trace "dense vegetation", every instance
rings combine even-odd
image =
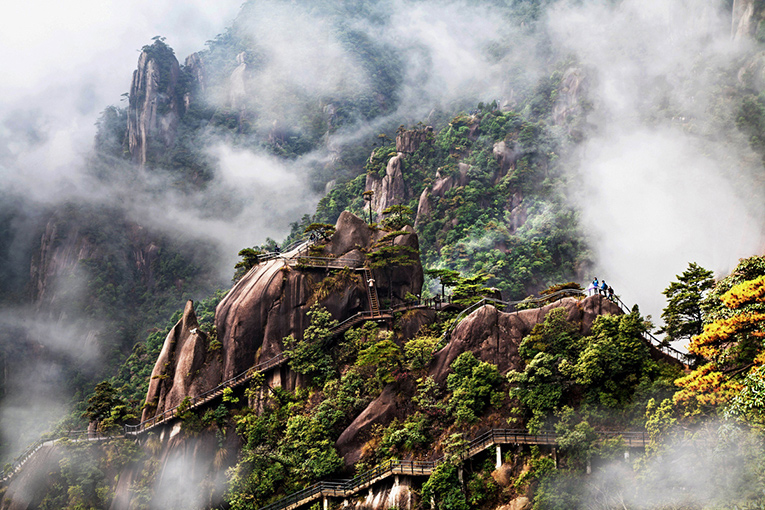
[[[228,392],[218,407],[183,414],[183,430],[190,435],[214,434],[218,442],[217,465],[229,459],[223,508],[253,508],[321,479],[346,476],[390,459],[448,457],[422,487],[421,498],[445,509],[490,508],[527,494],[537,510],[580,508],[762,508],[765,407],[763,328],[765,321],[765,260],[756,256],[742,261],[731,275],[715,282],[710,271],[694,264],[667,287],[663,330],[669,340],[686,339],[695,358],[687,373],[654,357],[641,336],[652,326],[638,313],[600,317],[586,336],[554,309],[519,345],[520,367],[506,374],[467,351],[455,359],[441,385],[426,373],[450,315],[446,312],[412,338],[402,337],[399,320],[390,332],[370,323],[332,338],[332,318],[319,306],[310,311],[311,325],[302,339],[287,338],[291,369],[306,378],[299,389],[266,388],[257,376],[243,393]],[[419,236],[421,257],[433,280],[426,297],[448,288],[465,305],[492,285],[507,299],[519,299],[560,282],[582,281],[593,261],[578,215],[566,195],[573,173],[562,165],[589,135],[586,120],[593,105],[584,93],[574,114],[561,122],[552,115],[567,71],[584,67],[574,58],[548,51],[541,80],[524,83],[521,72],[507,78],[515,99],[502,105],[476,96],[435,108],[426,120],[401,114],[406,57],[362,27],[390,24],[392,3],[381,1],[340,2],[299,0],[283,4],[321,16],[366,79],[366,88],[313,94],[306,88],[290,87],[282,101],[270,102],[254,96],[241,103],[224,100],[229,76],[241,65],[253,77],[268,64],[267,43],[246,27],[260,15],[259,2],[246,1],[239,20],[197,54],[205,66],[205,87],[201,87],[192,62],[182,63],[173,99],[181,106],[173,146],[151,148],[145,171],[131,164],[126,135],[128,108],[110,106],[102,112],[88,169],[94,180],[156,196],[170,186],[184,198],[211,191],[217,164],[205,147],[215,140],[302,164],[316,190],[332,184],[314,213],[295,222],[287,239],[242,249],[235,279],[257,262],[257,255],[333,223],[344,209],[369,218],[367,182],[379,183],[396,152],[395,137],[415,136],[416,149],[402,157],[404,191],[385,215],[369,220],[398,230],[412,223]],[[64,370],[76,393],[73,413],[59,423],[56,432],[83,427],[92,419],[107,433],[139,417],[153,364],[186,299],[199,299],[196,310],[202,329],[211,331],[215,306],[224,295],[211,275],[217,254],[210,245],[167,234],[141,232],[117,207],[69,205],[29,219],[8,199],[0,209],[0,287],[4,304],[26,298],[31,281],[10,267],[33,267],[40,234],[15,253],[13,225],[55,226],[54,245],[76,237],[92,248],[62,279],[45,311],[55,317],[79,317],[102,324],[103,366],[93,374],[79,365]],[[131,464],[143,466],[132,486],[138,508],[148,508],[156,490],[158,440],[151,438],[143,448],[115,441],[97,449],[74,443],[68,446],[40,508],[105,508],[110,504],[117,472]],[[699,74],[716,74],[708,120],[691,119],[683,127],[703,141],[724,138],[732,155],[750,148],[765,159],[765,101],[752,68],[736,64],[703,66]],[[558,468],[546,449],[518,447],[505,455],[508,472],[495,472],[493,458],[477,458],[460,484],[459,453],[473,433],[491,426],[557,431],[560,456]],[[334,445],[351,420],[386,389],[404,401],[401,416],[370,428],[360,461],[348,469]],[[656,492],[694,485],[661,467],[702,463],[719,478],[721,490],[697,498],[661,499]],[[532,32],[549,1],[486,1],[508,23]],[[601,440],[596,432],[611,429],[647,431],[651,441],[644,455],[626,461],[620,440]],[[1,331],[3,365],[12,369],[35,345],[19,328]],[[159,65],[162,88],[177,57],[160,36],[141,49]],[[235,205],[214,194],[203,202],[207,215],[223,218]],[[644,113],[656,122],[682,117],[662,102]],[[329,148],[329,141],[369,124],[375,131]],[[383,267],[399,260],[393,247],[379,250],[372,262]],[[158,250],[143,272],[136,268],[136,252],[152,246]],[[713,452],[706,458],[685,455],[689,443]],[[500,61],[513,40],[489,49]],[[232,435],[242,440],[241,452],[228,451]],[[584,478],[594,459],[596,476]]]
[[[415,152],[404,159],[404,180],[407,197],[400,197],[411,210],[417,211],[423,190],[430,192],[431,209],[427,216],[416,218],[424,266],[457,270],[465,274],[492,274],[489,284],[499,288],[506,299],[521,299],[554,283],[582,279],[582,271],[590,262],[586,242],[578,226],[577,213],[566,205],[562,194],[565,186],[562,170],[556,166],[560,142],[555,139],[543,120],[532,121],[520,113],[481,106],[472,113],[459,115],[440,130],[432,132],[417,127],[414,132],[424,134],[424,139]],[[316,215],[319,221],[332,222],[344,208],[363,216],[365,175],[361,175],[342,185],[335,186],[319,204]],[[367,174],[377,175],[395,150],[395,146],[387,145],[375,150],[367,166]],[[493,151],[500,143],[509,148],[513,162],[503,169]],[[435,182],[443,189],[445,180],[454,182],[443,195],[431,193]],[[546,96],[534,95],[530,101],[540,100]]]

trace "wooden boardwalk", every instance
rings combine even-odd
[[[285,497],[261,508],[260,510],[294,510],[324,497],[346,498],[351,497],[385,479],[396,475],[419,476],[430,476],[437,466],[448,461],[444,456],[433,461],[388,461],[360,474],[352,479],[329,481],[322,481]],[[474,457],[489,448],[504,445],[541,445],[556,446],[558,436],[555,432],[545,431],[538,434],[530,434],[524,430],[510,429],[491,429],[472,440],[462,451],[455,454],[452,458],[458,461],[464,461]],[[605,431],[596,433],[600,439],[620,439],[626,448],[644,448],[648,443],[648,438],[645,432],[637,431]]]

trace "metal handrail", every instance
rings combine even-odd
[[[179,408],[185,407],[185,410],[190,410],[200,406],[208,402],[219,395],[227,388],[234,387],[245,382],[251,378],[255,372],[267,370],[283,363],[287,360],[287,355],[282,352],[275,356],[250,368],[243,372],[221,383],[215,387],[198,395],[190,397],[190,403],[185,401],[170,409],[166,410],[160,415],[156,415],[135,425],[125,425],[125,434],[136,435],[142,433],[159,424],[175,416]]]
[[[4,484],[13,477],[34,454],[44,446],[48,446],[60,441],[67,440],[78,442],[83,441],[97,441],[120,438],[125,438],[124,434],[110,435],[102,435],[99,431],[92,432],[85,430],[78,430],[74,431],[70,431],[52,439],[42,440],[37,440],[25,449],[13,462],[5,475],[0,480],[0,484]]]
[[[346,267],[353,268],[357,268],[363,266],[365,262],[363,259],[347,258],[316,257],[312,256],[296,255],[292,257],[285,257],[285,260],[291,265],[300,265],[316,267],[331,268],[342,268]]]
[[[282,510],[300,502],[307,503],[319,495],[328,495],[347,497],[375,482],[394,474],[430,475],[437,466],[452,458],[463,461],[476,455],[490,446],[500,444],[530,444],[555,445],[559,434],[553,431],[542,431],[533,435],[522,429],[489,429],[469,442],[465,447],[451,457],[442,456],[432,461],[390,460],[381,463],[349,480],[321,481],[260,508],[260,510]],[[603,439],[623,438],[627,446],[644,447],[648,442],[648,435],[643,431],[597,431],[596,434]],[[324,489],[331,487],[334,494],[326,494]]]
[[[294,255],[292,257],[298,256],[301,251],[313,243],[309,238],[302,238],[293,242],[289,245],[279,251],[267,252],[257,255],[258,263],[278,258],[291,258],[286,256],[286,254],[297,249],[299,251]]]
[[[484,297],[480,300],[472,305],[466,308],[456,317],[452,323],[444,332],[441,338],[442,341],[448,338],[464,317],[473,311],[489,303],[515,308],[520,304],[537,304],[542,303],[545,305],[565,297],[584,296],[584,292],[576,289],[563,289],[553,293],[535,298],[516,301],[504,301],[488,297]]]
[[[649,331],[645,331],[644,336],[652,345],[667,354],[674,357],[686,365],[690,365],[693,360],[688,355],[688,354],[678,350],[658,339]],[[614,295],[612,301],[616,303],[624,313],[631,313],[631,310],[618,296]]]

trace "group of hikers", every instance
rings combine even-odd
[[[592,295],[599,294],[606,297],[611,301],[615,301],[615,296],[613,288],[607,284],[604,279],[601,283],[596,276],[590,285],[587,289],[588,295]]]

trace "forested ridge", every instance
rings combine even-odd
[[[605,78],[587,59],[554,45],[545,25],[556,1],[481,1],[475,12],[491,13],[512,29],[480,51],[504,73],[502,89],[435,99],[427,69],[410,74],[427,52],[416,44],[398,47],[396,2],[264,2],[247,1],[231,26],[182,63],[163,36],[143,46],[127,102],[103,109],[87,166],[94,190],[127,189],[99,202],[29,208],[23,198],[5,201],[0,211],[3,306],[27,303],[54,322],[76,317],[78,355],[51,353],[22,327],[4,327],[2,359],[11,372],[21,371],[29,348],[63,366],[71,408],[47,430],[45,438],[90,426],[107,435],[139,420],[149,391],[155,362],[182,317],[183,303],[192,298],[207,356],[224,355],[215,324],[215,307],[260,259],[300,239],[312,239],[311,255],[320,256],[344,210],[360,217],[381,240],[360,252],[370,267],[385,272],[418,256],[427,277],[421,292],[405,298],[434,304],[434,298],[465,306],[487,295],[514,301],[560,289],[587,287],[599,263],[596,246],[608,242],[587,229],[578,184],[590,169],[583,162],[602,134],[593,119],[606,111],[595,91]],[[765,259],[753,252],[728,274],[716,274],[693,261],[665,287],[662,318],[645,316],[637,304],[630,313],[602,313],[589,325],[566,319],[571,307],[582,310],[584,301],[548,309],[519,341],[511,369],[477,349],[466,349],[438,371],[433,368],[445,354],[459,308],[435,311],[425,319],[410,310],[397,312],[388,324],[369,322],[334,336],[335,317],[318,304],[309,310],[303,338],[283,338],[289,367],[299,384],[271,385],[259,374],[245,388],[225,392],[213,408],[182,412],[179,440],[206,445],[214,471],[185,495],[159,482],[168,458],[163,441],[153,435],[137,443],[115,440],[102,445],[66,444],[33,508],[109,508],[130,492],[125,508],[258,508],[321,480],[348,478],[387,461],[448,459],[413,489],[415,505],[448,509],[563,508],[761,508],[763,500]],[[751,32],[735,58],[692,61],[694,81],[654,80],[645,92],[639,121],[657,129],[678,129],[710,152],[721,151],[738,196],[763,194],[763,5],[751,1]],[[220,260],[234,258],[192,227],[194,221],[219,224],[245,213],[258,196],[242,196],[220,181],[228,152],[257,154],[265,168],[276,160],[290,169],[279,178],[301,180],[317,198],[280,238],[241,239],[238,264],[221,277]],[[339,71],[312,87],[296,73],[274,93],[268,86],[279,38],[262,25],[269,8],[307,31],[306,19],[316,22]],[[556,452],[533,445],[506,449],[501,469],[491,454],[465,464],[453,453],[489,427],[556,432]],[[315,277],[312,300],[343,292],[359,280],[351,270]],[[690,354],[686,367],[657,354],[644,337],[652,331]],[[360,415],[387,398],[396,408],[365,424],[350,447],[344,441]],[[646,431],[650,444],[639,453],[599,431]],[[512,60],[514,48],[529,39],[535,72],[520,72],[528,62]],[[401,259],[395,238],[415,232],[420,250],[410,249]],[[381,281],[383,308],[398,305],[394,283]],[[173,212],[160,227],[147,220],[164,206]],[[186,201],[199,215],[188,221],[173,208]],[[736,2],[721,2],[718,10],[736,15]],[[156,78],[156,90],[142,86],[142,74]],[[694,104],[673,102],[678,89]],[[20,237],[18,224],[35,233]],[[97,344],[98,357],[86,355]]]

